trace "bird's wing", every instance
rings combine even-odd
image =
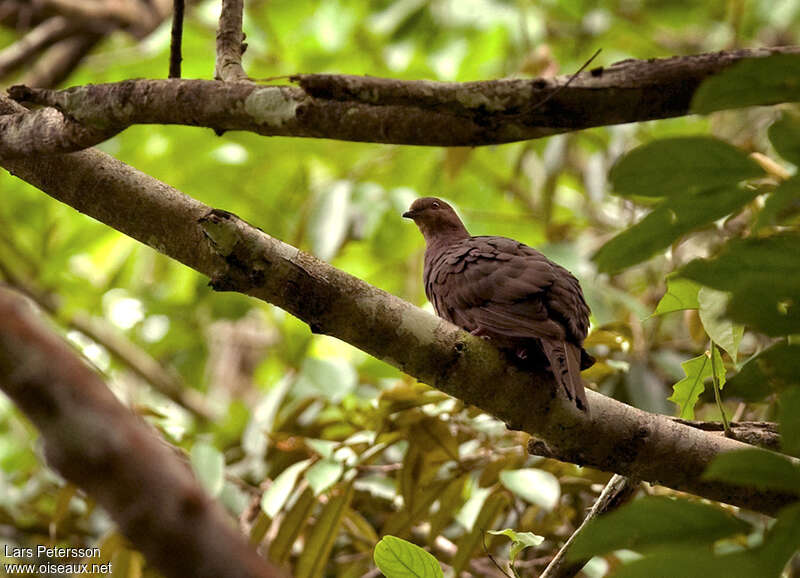
[[[513,240],[500,237],[472,237],[452,247],[432,261],[426,288],[433,304],[439,314],[464,328],[506,338],[542,338],[565,339],[565,327],[551,315],[548,305],[548,295],[559,273],[555,266],[540,253]]]

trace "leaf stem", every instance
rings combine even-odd
[[[724,430],[726,437],[731,437],[731,432],[730,425],[727,418],[724,407],[722,403],[720,389],[717,377],[716,359],[715,361],[716,353],[716,347],[712,339],[710,342],[710,354],[712,369],[712,380],[716,403],[720,412]]]

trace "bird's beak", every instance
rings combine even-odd
[[[414,218],[416,214],[414,211],[410,210],[405,212],[402,215],[403,218],[414,219]]]

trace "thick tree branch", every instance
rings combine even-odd
[[[568,87],[569,75],[548,79],[509,79],[479,82],[451,83],[327,75],[299,75],[294,78],[301,86],[262,86],[248,82],[224,83],[199,80],[134,80],[111,84],[82,86],[60,91],[12,87],[8,94],[15,100],[56,107],[71,119],[102,130],[121,130],[133,124],[177,124],[207,127],[216,131],[245,130],[268,136],[291,136],[416,145],[475,146],[524,140],[592,127],[688,115],[693,94],[703,80],[735,63],[780,52],[799,53],[800,46],[768,49],[732,51],[647,61],[626,60],[606,68],[599,68],[577,75]],[[41,138],[33,128],[29,136],[33,148]],[[79,141],[73,151],[86,146],[85,141]]]
[[[0,293],[0,386],[22,409],[41,432],[48,462],[67,479],[80,486],[107,510],[133,544],[167,576],[264,578],[280,575],[277,571],[258,556],[235,530],[223,509],[206,495],[188,468],[142,423],[120,403],[95,373],[77,357],[70,347],[45,327],[22,298],[3,289]]]
[[[549,375],[525,373],[515,368],[490,344],[462,330],[266,234],[229,213],[215,210],[95,149],[75,154],[1,162],[10,172],[56,198],[211,277],[213,286],[219,290],[236,290],[277,305],[308,323],[312,331],[334,336],[415,377],[504,420],[512,428],[526,431],[559,448],[560,455],[572,462],[663,485],[708,498],[771,514],[799,497],[795,494],[763,491],[700,479],[703,470],[718,453],[749,447],[737,441],[707,433],[637,409],[589,391],[590,417],[554,395],[556,389]]]
[[[201,393],[194,389],[187,387],[175,370],[164,366],[111,325],[103,320],[81,312],[70,314],[64,312],[58,295],[46,292],[29,281],[23,280],[0,260],[0,276],[7,284],[31,299],[52,316],[67,326],[79,331],[104,347],[134,373],[144,380],[160,393],[203,420],[213,419],[216,415]]]
[[[216,39],[216,67],[215,78],[224,81],[240,81],[248,78],[242,67],[241,60],[245,49],[244,36],[242,29],[243,21],[243,0],[222,0],[222,5]]]

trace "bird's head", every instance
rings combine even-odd
[[[428,242],[438,238],[451,238],[458,239],[470,236],[462,222],[452,207],[443,200],[433,197],[423,197],[415,200],[410,207],[402,216],[413,220]]]

